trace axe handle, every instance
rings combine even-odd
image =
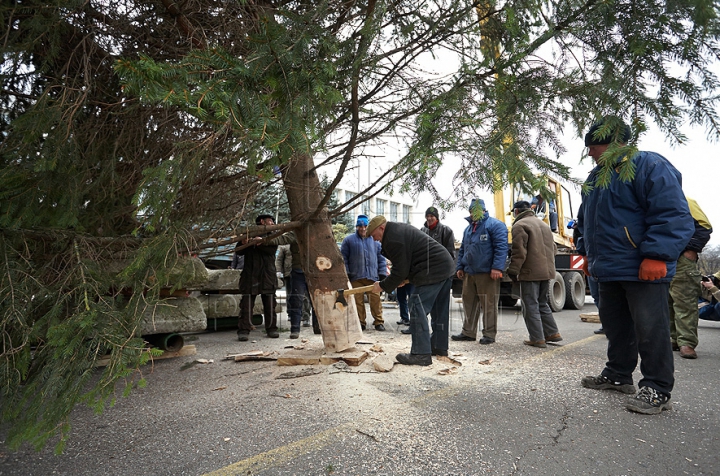
[[[343,294],[346,296],[363,293],[372,291],[374,284],[373,285],[369,285],[363,286],[356,288],[351,288],[343,291]]]

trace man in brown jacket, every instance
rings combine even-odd
[[[520,281],[521,297],[523,304],[523,315],[529,334],[529,340],[523,341],[526,345],[545,348],[547,342],[558,342],[562,339],[548,303],[549,280],[555,277],[555,268],[554,259],[556,248],[549,226],[537,217],[527,201],[519,201],[514,204],[514,216],[516,217],[511,230],[512,236],[512,257],[507,273],[513,280]]]

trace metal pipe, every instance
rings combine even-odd
[[[184,340],[183,336],[177,333],[168,333],[164,334],[156,334],[144,336],[142,337],[150,344],[164,351],[175,352],[179,351],[184,345]]]

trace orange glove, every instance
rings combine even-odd
[[[587,256],[585,256],[583,260],[582,269],[585,275],[589,277],[590,276],[589,269],[589,264],[587,258]]]
[[[667,275],[667,269],[666,262],[647,258],[645,258],[641,263],[639,270],[639,278],[644,281],[651,281],[661,279]]]

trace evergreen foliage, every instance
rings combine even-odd
[[[567,123],[581,136],[598,117],[615,113],[631,124],[636,138],[651,120],[678,143],[685,140],[677,127],[684,122],[703,125],[714,138],[720,131],[716,109],[718,81],[710,66],[718,57],[718,5],[710,0],[516,1],[479,3],[454,0],[277,1],[106,2],[26,0],[0,4],[0,106],[0,337],[1,414],[13,448],[27,440],[39,447],[59,433],[67,436],[69,411],[80,401],[99,409],[112,402],[119,382],[126,391],[143,382],[140,364],[150,357],[136,331],[142,308],[155,303],[177,260],[195,251],[206,229],[232,234],[277,196],[277,172],[293,166],[296,154],[309,154],[340,170],[324,185],[331,215],[345,204],[330,202],[330,195],[351,160],[367,160],[392,139],[405,145],[405,154],[364,196],[395,183],[402,191],[428,191],[442,203],[430,179],[448,161],[459,164],[454,184],[460,196],[505,183],[532,183],[537,172],[567,177],[568,169],[555,160],[564,151],[560,138]],[[632,148],[609,147],[607,166]],[[432,57],[446,60],[441,73],[427,74]],[[102,371],[93,369],[97,357],[108,353],[113,359]],[[181,287],[183,275],[172,281]]]

